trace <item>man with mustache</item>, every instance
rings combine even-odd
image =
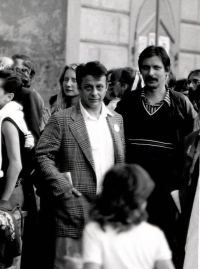
[[[175,217],[177,214],[177,209],[170,194],[174,190],[179,189],[179,176],[181,168],[181,153],[183,141],[185,136],[192,132],[195,118],[197,114],[194,109],[188,98],[182,94],[172,90],[165,84],[170,70],[170,59],[164,48],[155,46],[148,47],[140,54],[138,63],[145,85],[143,89],[132,91],[129,95],[124,97],[117,105],[116,111],[122,115],[124,120],[124,127],[126,143],[126,159],[128,163],[137,163],[147,170],[155,182],[155,189],[149,199],[147,210],[149,217],[149,222],[159,226],[164,232],[173,251],[174,249],[174,237]]]

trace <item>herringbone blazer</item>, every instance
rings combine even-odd
[[[79,103],[76,106],[63,110],[51,116],[40,139],[36,149],[36,160],[41,171],[45,186],[45,190],[51,194],[55,220],[56,222],[56,235],[77,238],[81,236],[88,215],[88,211],[96,196],[96,176],[90,142],[84,119],[81,113]],[[121,115],[113,112],[114,116],[107,115],[107,120],[113,140],[115,160],[115,163],[121,163],[125,162],[123,121]],[[71,172],[73,185],[82,195],[78,197],[71,193],[72,186],[63,175],[62,172]],[[115,127],[118,125],[119,129]]]

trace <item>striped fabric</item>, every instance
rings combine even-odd
[[[144,104],[144,107],[149,114],[152,115],[160,108],[161,108],[165,101],[170,107],[171,103],[169,94],[169,90],[168,88],[165,96],[163,100],[159,102],[154,104],[155,105],[151,105],[145,95],[144,89],[142,89],[141,95],[143,106]]]
[[[96,197],[96,178],[94,162],[89,138],[84,119],[81,113],[79,104],[68,109],[65,109],[53,114],[50,118],[41,137],[36,149],[36,159],[42,173],[46,188],[52,195],[53,211],[56,224],[56,236],[67,236],[73,238],[81,237],[84,225],[88,218],[88,212]],[[115,159],[115,163],[124,163],[125,160],[124,151],[125,146],[122,116],[113,111],[113,116],[108,115],[107,120],[113,141]],[[70,171],[73,185],[82,195],[78,198],[70,192],[72,187],[70,183],[62,173]],[[41,195],[41,200],[46,197]]]

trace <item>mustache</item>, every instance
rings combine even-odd
[[[158,79],[149,75],[150,76],[147,76],[145,80],[148,81],[158,81]]]

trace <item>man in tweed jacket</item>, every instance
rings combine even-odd
[[[67,257],[68,263],[75,256],[81,254],[80,246],[83,228],[87,220],[88,211],[95,198],[98,191],[100,191],[102,177],[109,168],[116,163],[124,163],[124,142],[123,121],[121,116],[115,112],[111,113],[102,102],[107,90],[106,75],[107,71],[105,67],[98,62],[90,62],[77,66],[76,75],[80,96],[80,100],[79,104],[68,109],[59,112],[52,115],[41,137],[36,150],[36,158],[44,180],[44,192],[50,197],[49,204],[53,210],[55,222],[55,253],[54,268],[63,268],[63,256]],[[69,266],[64,268],[71,268]]]

